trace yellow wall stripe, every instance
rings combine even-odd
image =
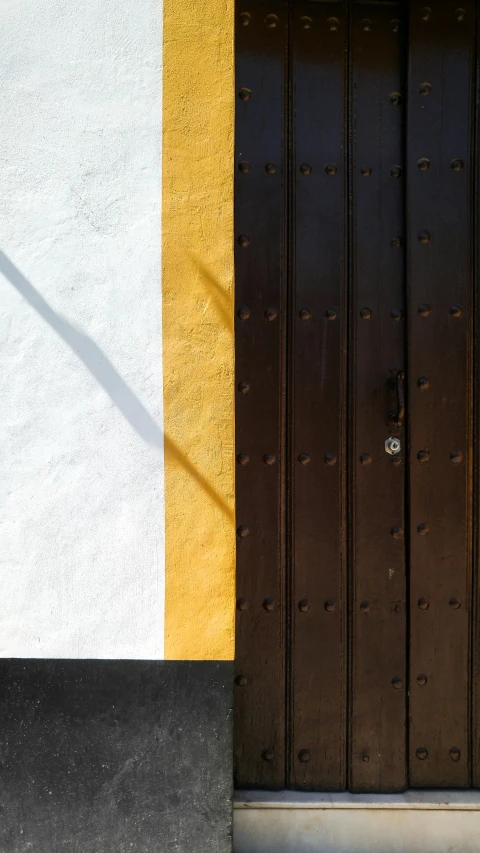
[[[233,0],[164,0],[163,154],[162,266],[166,537],[165,659],[232,659],[234,655],[234,588],[235,576],[234,471],[233,204],[234,62],[233,27]]]

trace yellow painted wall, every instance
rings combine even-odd
[[[234,445],[233,222],[234,69],[233,0],[164,0],[163,168],[162,264],[166,535],[165,659],[233,659],[234,653],[235,524],[234,519]]]

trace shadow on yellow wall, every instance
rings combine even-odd
[[[190,253],[189,254],[191,259],[198,269],[200,274],[198,280],[205,290],[207,294],[208,301],[205,310],[207,310],[211,305],[218,315],[223,325],[232,336],[234,332],[232,312],[232,297],[231,292],[222,286],[222,285],[200,260]]]

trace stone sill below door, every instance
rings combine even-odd
[[[480,853],[480,791],[411,790],[401,794],[386,795],[339,793],[307,793],[291,791],[272,792],[258,791],[236,791],[233,804],[234,853],[375,853]]]

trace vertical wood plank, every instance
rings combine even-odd
[[[412,787],[467,787],[470,783],[469,726],[469,632],[471,568],[471,467],[472,225],[472,168],[475,14],[475,3],[463,2],[461,11],[451,0],[441,0],[427,8],[424,3],[413,0],[410,4],[410,42],[408,80],[407,220],[408,230],[409,378],[408,404],[410,443],[410,622],[411,626],[409,776]]]
[[[474,319],[473,347],[474,361],[474,466],[473,499],[473,608],[472,631],[472,725],[471,739],[472,761],[472,786],[476,788],[480,787],[480,583],[479,572],[480,550],[480,406],[480,300],[479,296],[480,276],[480,120],[480,17],[477,12],[476,29],[476,50],[475,137],[473,174],[475,195],[473,232],[474,268],[474,290],[473,297]]]
[[[291,312],[291,363],[289,390],[291,421],[290,451],[292,580],[290,610],[292,632],[291,665],[291,724],[290,785],[305,790],[342,790],[346,783],[346,664],[345,631],[347,602],[345,572],[345,429],[346,279],[347,173],[346,144],[347,94],[346,55],[348,24],[345,6],[340,2],[321,3],[301,2],[294,5],[291,35],[294,138],[292,157],[293,213],[291,224],[293,249]]]
[[[284,464],[285,234],[285,123],[287,20],[287,4],[254,2],[246,5],[237,2],[236,33],[236,87],[237,121],[235,161],[236,364],[237,594],[235,705],[235,741],[236,786],[283,788],[285,784],[285,683],[283,469]]]
[[[351,603],[351,693],[350,788],[355,791],[401,791],[406,785],[406,649],[404,503],[404,427],[393,423],[399,407],[396,390],[397,371],[404,371],[404,108],[403,47],[406,25],[404,4],[375,4],[359,2],[352,5],[351,31],[352,243],[350,310],[351,314],[351,522],[352,526],[351,549],[352,588]],[[387,454],[384,443],[389,437],[400,440],[403,449],[396,455]]]

